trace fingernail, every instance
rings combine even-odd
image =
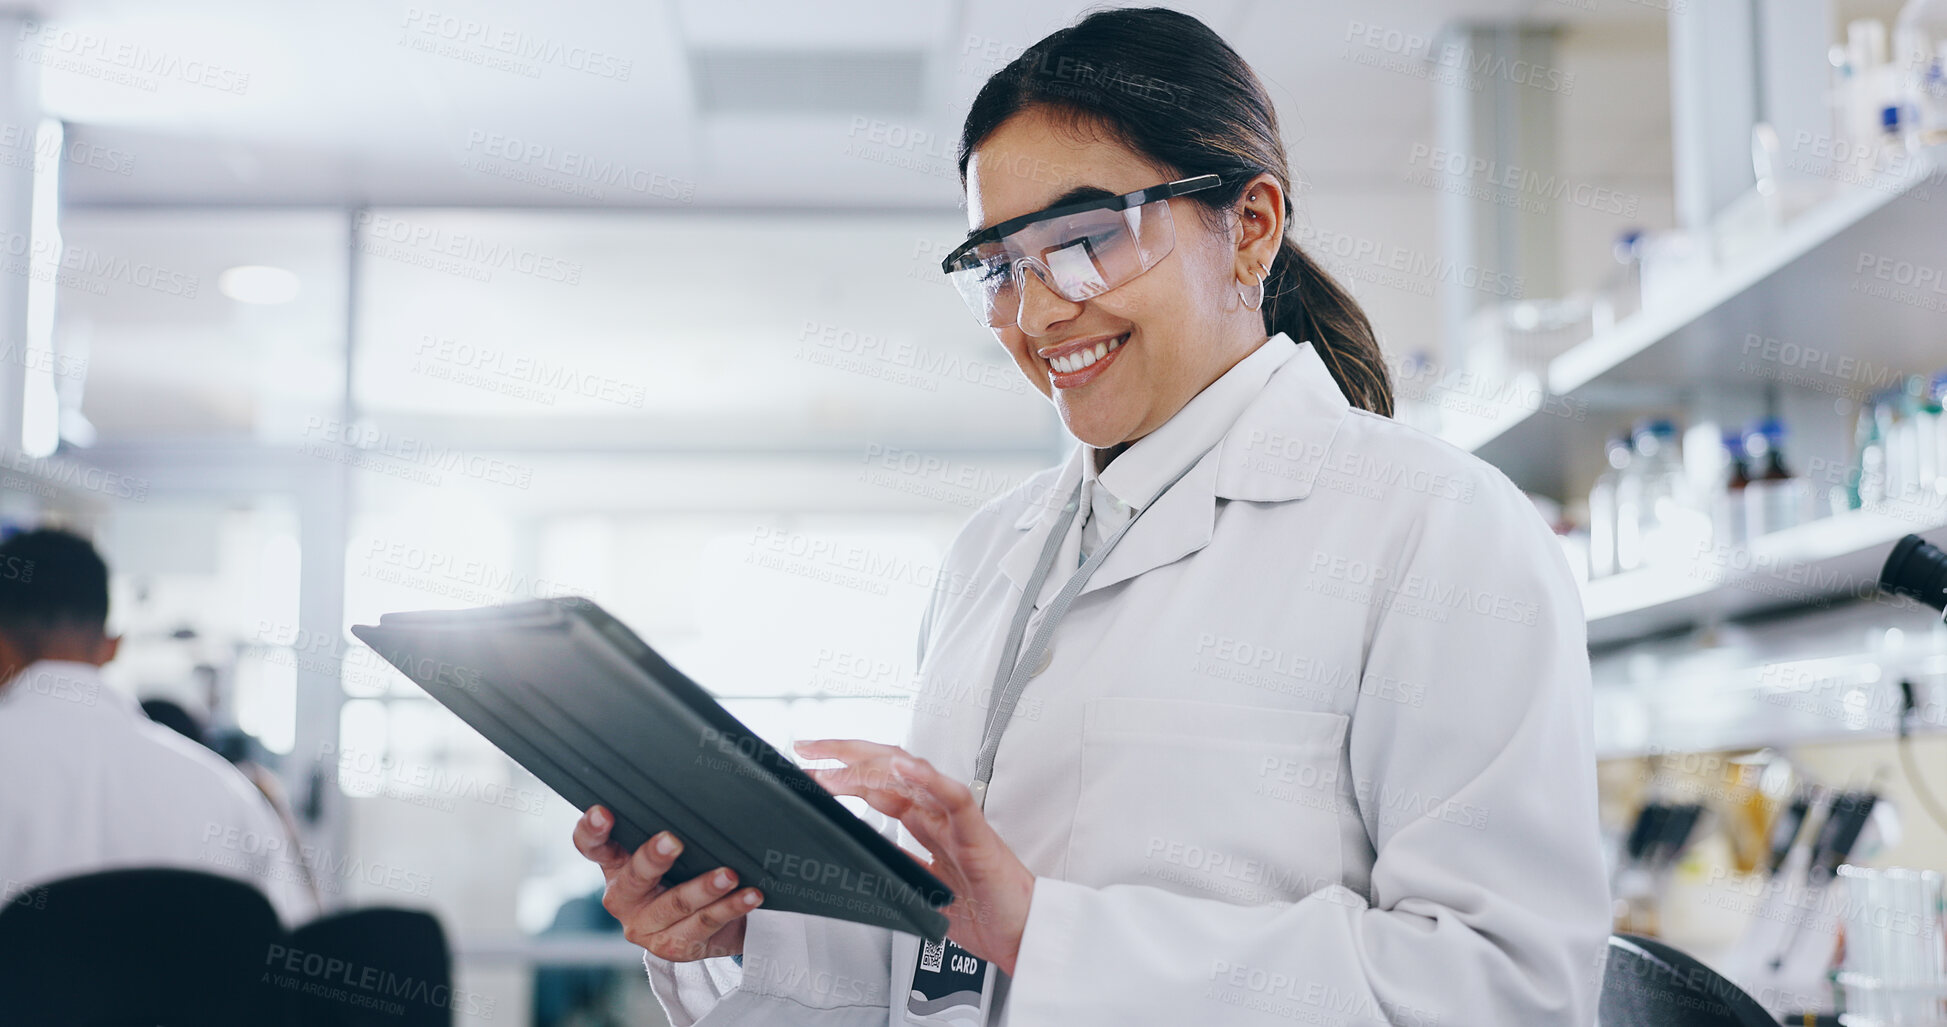
[[[761,898],[758,892],[752,891],[745,894],[743,898],[743,904],[747,906],[753,906],[757,905]]]
[[[721,888],[728,888],[731,884],[731,877],[727,872],[719,870],[716,874],[713,880],[716,887]]]
[[[667,832],[662,832],[657,836],[655,844],[656,851],[660,854],[666,856],[674,855],[679,847],[677,842],[673,835]]]
[[[911,779],[917,775],[917,765],[907,759],[895,757],[891,761],[892,772],[903,779]]]
[[[608,820],[605,811],[598,807],[590,809],[590,818],[592,825],[598,829],[602,829],[608,827]]]

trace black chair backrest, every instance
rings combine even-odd
[[[315,919],[291,933],[285,953],[269,970],[274,980],[285,979],[298,995],[298,1022],[305,1027],[430,1027],[451,1025],[455,1010],[490,1018],[489,999],[453,992],[450,954],[438,919],[425,912],[388,908],[365,908]]]
[[[284,938],[275,910],[257,889],[231,878],[189,870],[144,868],[108,871],[67,878],[11,896],[0,910],[0,1020],[11,1023],[73,1027],[232,1027],[258,1027],[290,1023],[292,997],[265,985],[266,960]]]
[[[1608,954],[1599,1010],[1599,1027],[1777,1027],[1777,1022],[1747,993],[1697,960],[1657,940],[1631,935],[1613,935],[1609,940]]]

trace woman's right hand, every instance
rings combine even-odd
[[[763,900],[757,888],[736,889],[736,873],[726,867],[668,888],[660,882],[683,847],[669,831],[653,836],[632,854],[608,839],[615,822],[611,813],[598,805],[588,808],[574,829],[574,843],[583,856],[601,866],[606,882],[602,906],[622,924],[625,938],[655,955],[675,963],[742,953],[747,913]]]

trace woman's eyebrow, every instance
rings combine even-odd
[[[1120,195],[1098,186],[1079,186],[1069,190],[1032,214],[1036,214],[1071,203]],[[1003,218],[975,229],[969,235],[976,234],[994,224],[1013,219]]]
[[[1046,209],[1080,201],[1114,196],[1118,194],[1097,186],[1078,186],[1063,194],[1048,205]]]

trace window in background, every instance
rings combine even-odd
[[[1059,426],[1049,407],[938,275],[937,260],[965,228],[949,216],[507,213],[385,210],[360,214],[351,436],[330,441],[355,450],[345,587],[347,623],[370,622],[386,611],[473,606],[567,594],[586,595],[620,617],[781,750],[797,737],[846,736],[902,741],[909,718],[917,627],[948,541],[978,505],[1059,457]],[[599,888],[600,876],[566,841],[576,813],[395,672],[362,673],[346,659],[338,781],[352,806],[350,846],[359,859],[401,865],[457,934],[496,937],[546,928],[564,902]]]
[[[344,385],[347,217],[339,212],[243,211],[142,211],[81,209],[65,213],[61,225],[68,269],[59,280],[54,344],[63,385],[80,392],[80,408],[104,446],[169,441],[293,443],[315,435],[340,406]],[[295,292],[237,286],[223,274],[238,267],[267,267],[286,272]]]
[[[114,507],[102,524],[99,544],[112,573],[111,626],[124,637],[118,657],[104,671],[108,679],[137,697],[171,699],[215,726],[241,728],[277,755],[291,754],[295,737],[296,666],[302,652],[295,635],[302,561],[298,540],[298,512],[286,497],[235,501],[153,501]]]
[[[474,450],[766,452],[915,444],[943,447],[1046,448],[1057,430],[1050,410],[986,329],[975,323],[938,271],[939,256],[966,231],[954,216],[839,214],[478,213],[386,209],[363,213],[358,241],[361,276],[353,391],[358,412],[384,437],[436,440]]]

